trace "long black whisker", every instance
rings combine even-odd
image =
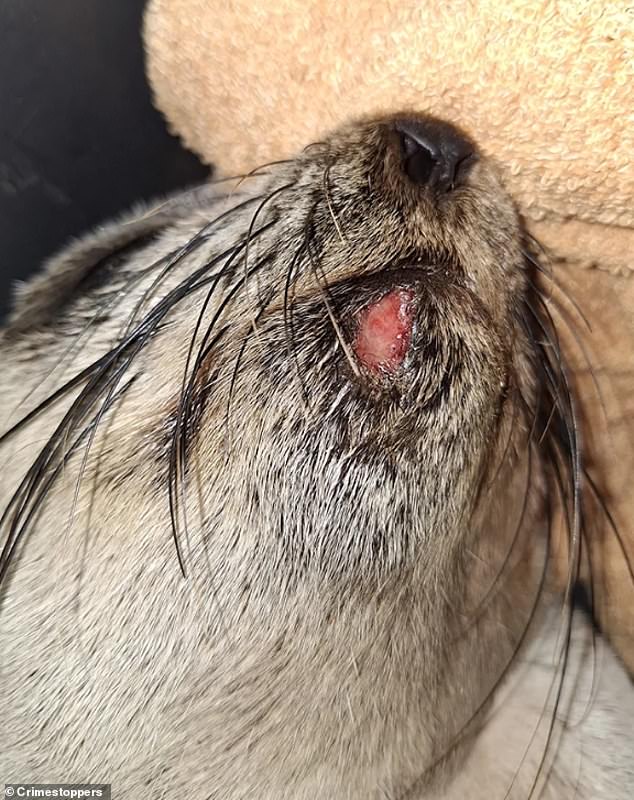
[[[328,210],[333,222],[335,228],[342,244],[347,245],[348,243],[335,211],[332,201],[332,196],[330,184],[330,171],[332,167],[332,161],[329,161],[326,166],[323,173],[322,186],[323,192]]]
[[[228,305],[242,288],[250,276],[258,272],[266,262],[266,257],[253,267],[246,276],[238,280],[219,305],[199,345],[198,352],[188,376],[185,370],[176,418],[176,425],[172,438],[168,471],[168,495],[173,536],[176,544],[178,540],[178,498],[181,497],[181,509],[185,508],[185,483],[187,448],[187,437],[189,430],[189,420],[193,395],[201,366],[224,333],[224,329],[209,342],[216,325]],[[262,226],[256,233],[251,232],[251,237],[259,236],[272,227],[276,221],[272,221]],[[230,258],[231,263],[243,248],[246,251],[246,242],[242,242],[233,252]],[[188,362],[191,361],[195,339],[193,336],[188,354]],[[218,275],[213,277],[212,292],[217,284]],[[199,314],[199,320],[203,319]]]
[[[549,547],[547,545],[539,583],[536,589],[532,607],[529,612],[527,621],[523,628],[507,661],[490,688],[446,748],[426,767],[420,776],[407,787],[395,800],[406,800],[412,796],[426,776],[451,754],[469,734],[472,725],[488,705],[500,685],[513,667],[516,659],[525,643],[545,587],[549,561]],[[547,537],[550,542],[550,529]]]
[[[484,594],[478,602],[470,616],[471,625],[480,620],[492,595],[499,581],[504,574],[517,544],[519,540],[529,503],[530,493],[530,485],[532,465],[532,449],[529,445],[527,449],[527,456],[528,460],[526,481],[522,504],[511,542],[506,552],[501,564],[497,570],[495,575]],[[468,630],[468,628],[459,633],[459,637],[463,636]]]
[[[293,181],[279,187],[274,190],[266,197],[262,201],[255,211],[251,219],[246,236],[246,245],[244,258],[245,294],[248,302],[250,305],[250,299],[248,291],[248,283],[247,279],[249,271],[248,265],[250,249],[250,245],[254,228],[259,216],[266,207],[281,194],[295,186],[297,182]]]
[[[84,428],[71,445],[63,454],[59,462],[46,479],[42,470],[42,482],[38,492],[34,496],[29,488],[29,498],[31,502],[31,507],[22,520],[20,516],[14,517],[9,535],[0,555],[0,585],[6,576],[14,553],[29,527],[39,509],[49,490],[60,474],[74,453],[99,422],[100,415],[96,415],[91,422]],[[135,375],[122,388],[122,389],[110,398],[110,406],[118,400],[129,388],[135,380]],[[109,410],[105,408],[103,412]]]
[[[632,557],[628,552],[624,539],[608,507],[606,502],[589,472],[584,469],[584,477],[590,488],[594,497],[606,519],[609,527],[613,534],[618,544],[619,549],[623,556],[628,569],[628,573],[633,586],[634,584],[634,567],[632,563]]]
[[[307,238],[307,252],[309,261],[322,302],[325,308],[337,340],[347,360],[354,375],[359,376],[359,368],[355,358],[343,332],[326,277],[321,266],[318,254],[314,252],[314,248],[311,241]]]

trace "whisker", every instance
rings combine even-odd
[[[574,308],[590,332],[592,331],[592,327],[587,317],[578,303],[572,295],[555,279],[552,267],[549,262],[550,269],[546,270],[539,261],[531,253],[526,250],[521,250],[524,256],[535,268],[539,272],[547,278],[550,284],[551,290],[555,288],[563,295]],[[549,300],[554,299],[551,291],[548,297]]]
[[[0,554],[0,582],[6,573],[16,538],[21,538],[26,530],[21,521],[26,514],[29,520],[28,505],[32,498],[37,497],[38,485],[46,481],[45,476],[52,463],[63,456],[65,438],[82,420],[103,394],[108,398],[117,375],[123,374],[130,366],[143,347],[148,343],[163,320],[173,309],[175,305],[193,292],[205,285],[205,276],[212,266],[231,252],[231,248],[203,265],[183,280],[152,308],[144,318],[132,328],[133,321],[144,298],[140,300],[128,321],[122,340],[106,354],[83,370],[13,426],[0,438],[0,442],[4,441],[47,408],[70,391],[86,381],[85,386],[72,403],[48,441],[36,458],[10,499],[0,519],[0,530],[10,520],[7,539]],[[206,231],[213,226],[213,222],[205,226],[169,259],[162,273],[181,260],[200,244]],[[182,558],[178,547],[179,562],[182,568]],[[236,210],[232,208],[226,214]]]
[[[64,467],[98,422],[98,417],[96,416],[81,432],[63,454],[58,464],[47,477],[43,467],[39,465],[38,474],[41,474],[42,480],[37,492],[31,491],[36,484],[33,476],[28,476],[29,480],[25,482],[28,492],[22,506],[13,518],[7,539],[0,554],[0,585],[6,576],[13,556],[16,550],[41,506],[49,490],[61,473]],[[132,377],[117,394],[110,398],[110,405],[118,400],[129,388],[136,378]],[[7,521],[8,514],[15,501],[16,493],[5,510],[1,524]],[[26,505],[27,501],[32,505],[29,509]]]
[[[231,405],[241,363],[253,329],[249,328],[243,339],[237,355],[231,377],[225,414],[225,425],[227,446],[227,450],[230,451],[232,446],[231,442],[230,427]],[[258,312],[256,322],[263,316],[275,296],[275,292],[273,289],[269,294],[267,301],[262,306]]]
[[[188,381],[190,366],[194,348],[202,322],[212,298],[221,280],[225,276],[240,253],[245,249],[246,242],[239,242],[231,252],[225,251],[227,257],[221,269],[212,279],[210,288],[200,309],[190,341],[184,368],[175,430],[170,451],[170,467],[169,474],[174,476],[173,493],[171,489],[172,484],[168,482],[169,489],[169,504],[173,535],[176,543],[178,536],[178,508],[176,492],[176,488],[179,484],[179,470],[184,481],[184,472],[185,454],[180,452],[179,445],[183,428],[187,430],[188,410]],[[182,503],[183,525],[186,540],[188,540],[188,528],[186,520],[186,504],[181,493]],[[264,231],[259,231],[254,235],[259,235]]]
[[[581,468],[580,461],[579,432],[571,387],[563,363],[559,357],[558,367],[561,384],[556,383],[549,374],[553,389],[560,398],[561,396],[560,388],[564,392],[563,396],[566,400],[566,414],[563,418],[568,438],[572,488],[572,508],[573,520],[570,532],[571,538],[571,551],[574,559],[571,563],[568,584],[566,590],[566,603],[569,600],[573,582],[573,574],[578,557],[580,542],[580,476]],[[546,337],[551,342],[550,334],[537,314],[528,303],[527,308]],[[545,361],[541,364],[545,368],[547,376],[549,369]],[[557,350],[559,356],[561,351]]]
[[[525,487],[521,509],[511,542],[498,569],[488,588],[475,607],[469,619],[471,625],[479,621],[482,617],[490,600],[492,599],[494,590],[505,572],[510,562],[511,557],[520,538],[522,528],[529,502],[532,464],[532,449],[529,445],[527,449],[527,470]],[[470,626],[459,633],[457,638],[460,638],[466,634],[471,626]]]
[[[294,159],[280,159],[265,163],[256,167],[247,173],[233,177],[235,178],[224,180],[237,180],[238,182],[235,189],[239,188],[245,180],[254,177],[260,177],[272,174],[272,173],[264,171],[270,167],[275,166],[280,166],[294,163]]]
[[[226,295],[218,307],[200,343],[198,353],[188,376],[185,370],[176,418],[176,424],[170,449],[170,457],[168,471],[168,494],[173,537],[176,544],[178,540],[178,499],[180,496],[184,510],[186,492],[185,481],[187,450],[187,439],[193,394],[200,368],[219,340],[225,333],[226,328],[221,331],[210,341],[211,336],[218,321],[229,304],[244,286],[249,277],[259,271],[266,262],[265,258],[250,269],[246,277],[241,278]],[[269,222],[250,236],[259,236],[273,226],[275,222]],[[242,242],[232,255],[230,261],[244,248],[246,254],[246,242]],[[192,337],[188,354],[188,364],[191,359],[195,338]],[[204,310],[198,317],[197,332]],[[213,282],[212,291],[217,283]]]
[[[609,527],[613,534],[627,566],[629,577],[634,586],[634,567],[623,537],[611,513],[594,480],[587,470],[584,470],[584,477],[592,492],[594,497],[606,519]]]
[[[295,341],[293,306],[289,304],[289,298],[291,287],[294,283],[294,272],[302,256],[306,254],[305,243],[304,241],[296,252],[290,265],[286,275],[284,290],[283,308],[284,330],[285,340],[288,357],[293,361],[295,368],[295,373],[300,385],[300,391],[306,413],[309,408],[308,392],[303,378]]]
[[[329,162],[324,169],[323,176],[322,187],[328,210],[338,235],[342,244],[347,245],[348,243],[341,227],[333,206],[332,201],[330,185],[330,170],[333,162]]]
[[[571,322],[565,309],[553,299],[552,301],[561,319],[573,338],[585,361],[599,401],[604,418],[607,422],[608,416],[604,397],[601,389],[591,360],[587,349],[583,341]],[[543,303],[542,298],[538,298],[538,302]]]
[[[567,622],[565,630],[565,644],[562,652],[562,656],[543,705],[538,721],[513,778],[503,799],[508,800],[521,770],[534,744],[541,725],[545,719],[553,688],[556,686],[553,708],[550,712],[546,741],[529,791],[527,800],[531,800],[544,774],[544,769],[556,728],[558,710],[561,702],[570,650],[573,608],[572,604],[567,604]]]
[[[320,296],[329,318],[332,327],[339,344],[347,360],[354,375],[358,377],[360,374],[356,360],[350,347],[346,340],[338,320],[330,294],[326,277],[320,268],[319,261],[314,253],[312,248],[309,243],[307,249],[309,260]]]
[[[245,279],[248,277],[248,268],[250,245],[254,228],[259,216],[266,207],[270,203],[287,190],[292,188],[296,185],[295,181],[283,185],[272,191],[260,204],[255,211],[249,224],[246,236],[246,246],[244,260],[244,269]],[[251,305],[251,301],[248,289],[248,282],[245,280],[245,294],[248,304]],[[255,324],[254,328],[257,332],[257,327]]]
[[[469,716],[447,746],[402,793],[395,800],[405,800],[411,798],[427,775],[451,755],[451,754],[470,733],[472,724],[476,721],[488,705],[501,684],[513,667],[517,657],[526,642],[529,631],[539,605],[546,582],[549,560],[549,546],[545,550],[545,554],[540,577],[526,623],[522,629],[507,661],[490,688],[486,692],[474,711]],[[550,542],[550,528],[547,537]]]

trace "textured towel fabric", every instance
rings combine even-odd
[[[630,268],[629,254],[634,248],[634,169],[631,162],[634,149],[634,6],[626,0],[509,0],[503,4],[495,0],[393,0],[335,3],[322,0],[235,0],[231,4],[205,0],[151,0],[146,15],[148,70],[158,104],[187,145],[226,172],[236,172],[292,153],[351,116],[409,107],[430,111],[460,122],[504,167],[510,189],[530,219],[574,220],[613,226],[603,231],[590,224],[578,248],[572,235],[569,244],[580,257],[612,269]],[[610,253],[602,253],[605,236],[611,238]]]
[[[569,348],[594,421],[590,460],[603,481],[607,498],[634,564],[634,503],[628,483],[634,473],[634,17],[634,5],[624,0],[506,0],[426,0],[336,3],[319,0],[234,0],[231,4],[205,0],[149,0],[145,23],[148,71],[156,101],[174,129],[193,150],[228,174],[291,154],[349,117],[409,108],[430,111],[458,122],[500,163],[508,185],[538,238],[567,260],[560,273],[593,324],[593,335],[582,331],[604,399],[599,402],[582,355],[572,343]],[[603,609],[610,629],[634,668],[634,589],[614,534],[594,534],[595,564],[602,562]],[[599,268],[579,271],[579,265]]]

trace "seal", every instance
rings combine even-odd
[[[21,290],[2,338],[2,528],[0,638],[3,657],[2,772],[9,781],[107,781],[119,798],[175,797],[275,800],[399,798],[627,798],[634,790],[631,764],[634,693],[622,665],[570,603],[583,532],[583,468],[577,406],[542,285],[549,280],[493,162],[456,126],[424,115],[404,113],[351,123],[287,161],[270,164],[244,177],[204,186],[127,216],[72,244]],[[550,558],[551,522],[562,511],[569,524],[570,581],[558,591]]]

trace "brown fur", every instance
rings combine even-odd
[[[626,798],[633,787],[627,719],[634,704],[626,676],[609,652],[591,711],[583,717],[581,767],[576,736],[549,726],[556,710],[564,722],[589,692],[593,665],[583,622],[567,648],[569,623],[549,613],[548,539],[559,474],[568,488],[574,573],[578,443],[562,377],[540,342],[551,329],[534,293],[531,261],[518,216],[490,161],[480,156],[464,185],[439,198],[408,181],[400,167],[393,117],[349,125],[290,161],[270,166],[229,192],[206,187],[104,229],[71,247],[22,293],[2,341],[6,430],[69,380],[59,399],[10,433],[2,444],[6,585],[0,619],[3,660],[2,773],[9,780],[103,780],[121,797],[305,798],[524,797],[546,784],[544,797]],[[351,350],[358,310],[394,285],[413,289],[418,307],[412,350],[396,377],[368,375]],[[559,669],[572,679],[558,701]],[[604,766],[603,734],[616,740]],[[608,689],[627,687],[619,708]]]

